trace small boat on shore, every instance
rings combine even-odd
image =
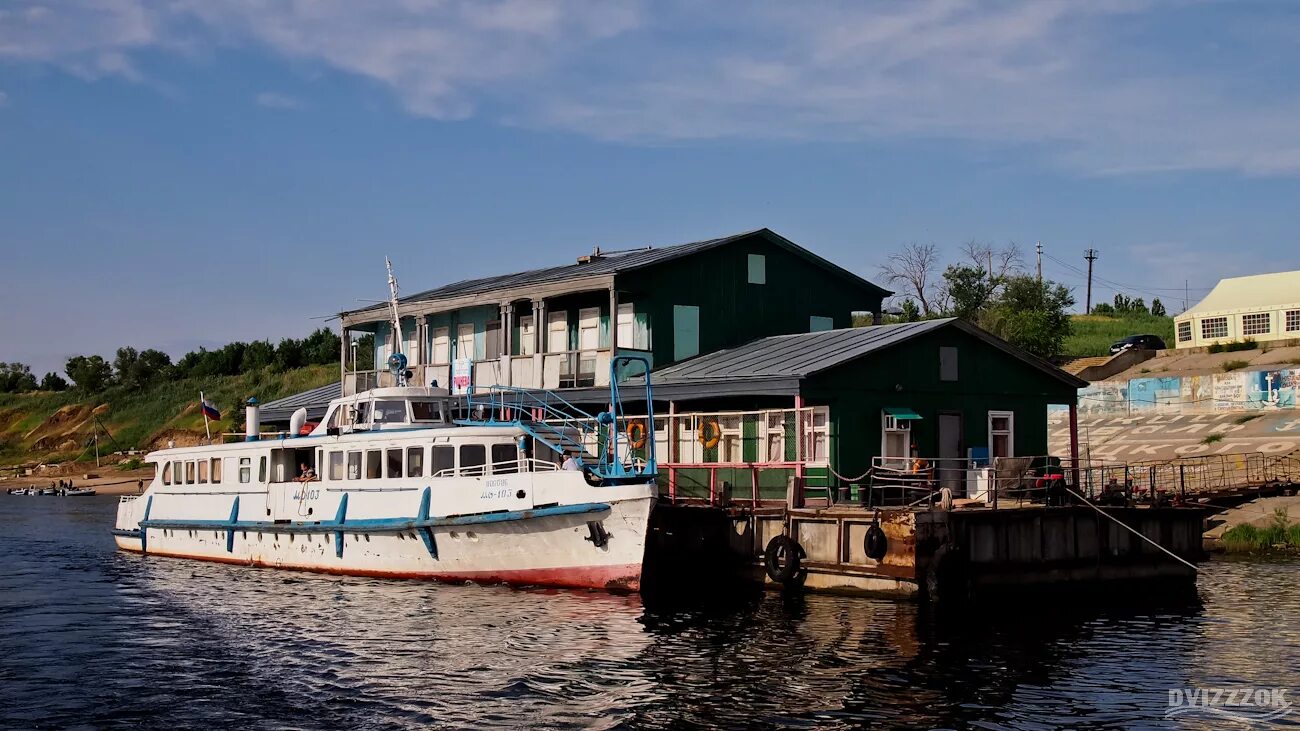
[[[95,488],[83,487],[81,488],[67,488],[62,493],[63,496],[73,497],[82,496],[93,496],[97,494]]]

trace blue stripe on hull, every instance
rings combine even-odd
[[[610,507],[608,503],[587,503],[525,510],[438,518],[414,517],[347,520],[340,516],[338,520],[312,523],[277,523],[261,521],[246,521],[145,519],[140,522],[141,529],[218,530],[232,530],[312,534],[332,532],[337,534],[346,533],[395,532],[443,527],[510,522],[565,515],[576,515],[609,511]],[[436,547],[432,547],[431,553],[436,553]]]

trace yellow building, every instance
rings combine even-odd
[[[1190,309],[1175,318],[1175,339],[1177,348],[1201,347],[1249,338],[1260,342],[1271,341],[1300,340],[1300,270],[1222,279],[1206,297]]]

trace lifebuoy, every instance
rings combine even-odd
[[[721,431],[719,423],[716,419],[708,419],[701,422],[698,431],[698,441],[702,444],[705,449],[713,449],[719,444],[721,437]]]
[[[645,423],[639,420],[634,420],[627,425],[626,430],[626,435],[631,447],[637,449],[644,447],[646,443],[647,431]]]
[[[879,560],[884,557],[888,550],[888,540],[880,526],[877,518],[869,527],[866,532],[864,538],[864,551],[867,557],[875,560]]]
[[[772,538],[765,549],[764,558],[766,572],[771,579],[782,584],[787,584],[799,576],[801,560],[806,555],[799,543],[789,536],[782,534]]]

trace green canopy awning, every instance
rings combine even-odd
[[[922,417],[913,410],[906,408],[883,408],[884,413],[895,418],[897,420],[905,420],[922,419]]]

